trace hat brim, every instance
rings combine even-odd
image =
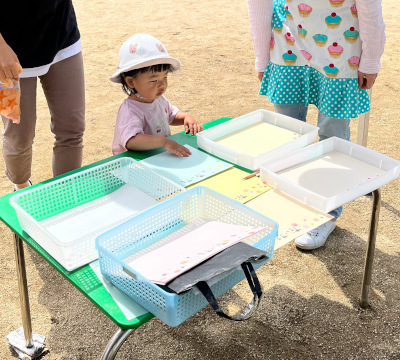
[[[133,63],[121,69],[117,69],[117,70],[109,79],[113,82],[118,83],[122,83],[121,74],[125,72],[146,67],[161,64],[171,64],[175,72],[176,71],[180,69],[181,65],[180,61],[174,58],[162,56],[159,57],[147,60],[143,62],[137,63]]]

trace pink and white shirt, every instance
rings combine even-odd
[[[145,103],[129,99],[125,99],[121,105],[118,113],[114,133],[114,137],[112,147],[112,151],[114,155],[121,153],[127,150],[126,145],[129,139],[139,134],[170,136],[171,134],[169,124],[171,124],[180,110],[169,102],[163,95],[159,99],[155,100],[151,103]]]

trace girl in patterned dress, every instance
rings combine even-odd
[[[305,121],[309,103],[318,107],[318,123],[320,140],[335,136],[346,140],[350,139],[350,119],[370,110],[370,104],[367,91],[374,83],[380,68],[380,59],[383,52],[385,37],[385,27],[382,16],[381,0],[248,0],[248,5],[251,34],[256,56],[255,67],[261,82],[260,95],[267,95],[268,99],[274,106],[276,112]],[[296,246],[305,249],[314,249],[324,245],[327,238],[336,226],[336,220],[342,212],[341,207],[332,211],[333,219],[310,232],[296,239]]]

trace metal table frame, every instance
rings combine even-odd
[[[381,191],[378,189],[373,191],[372,196],[373,201],[369,229],[369,235],[367,244],[361,290],[360,305],[363,309],[369,306],[368,296],[371,284],[373,259],[374,255],[380,208],[381,200]],[[23,240],[14,232],[14,247],[21,308],[23,328],[27,347],[32,347],[33,345],[31,318],[28,291],[23,244]],[[120,347],[133,331],[135,329],[151,319],[154,316],[148,316],[136,326],[132,328],[124,329],[120,326],[108,343],[101,358],[103,360],[114,360]],[[182,138],[182,134],[172,135],[177,141],[182,142],[182,139],[194,147],[198,147],[190,137]],[[207,127],[214,126],[229,119],[230,118],[222,118],[209,123]],[[141,156],[144,158],[151,155],[145,154]]]

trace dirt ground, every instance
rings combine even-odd
[[[236,323],[219,319],[208,307],[176,328],[170,328],[155,318],[135,331],[120,349],[117,359],[327,359],[400,359],[400,195],[400,180],[382,187],[382,199],[370,299],[371,307],[363,311],[358,305],[372,199],[363,197],[347,205],[325,247],[312,252],[298,251],[292,243],[278,250],[271,261],[258,272],[265,290],[265,296],[258,312],[252,320]],[[117,64],[119,45],[131,35],[140,32],[150,33],[162,41],[172,56],[179,58],[183,65],[182,71],[171,75],[167,96],[171,102],[204,123],[223,116],[235,117],[260,108],[273,109],[266,99],[258,95],[258,82],[254,69],[254,56],[249,30],[246,0],[192,1],[74,0],[82,37],[87,93],[87,129],[85,137],[84,165],[109,157],[116,113],[124,95],[118,86],[108,80]],[[82,295],[30,249],[25,246],[33,330],[48,337],[46,343],[51,350],[44,359],[55,360],[99,359],[105,346],[117,327]],[[400,116],[399,33],[398,20],[400,6],[397,0],[383,0],[384,16],[387,27],[387,42],[380,75],[373,90],[368,147],[400,160],[399,124]],[[22,325],[11,233],[2,223],[0,230],[2,245],[0,256],[0,359],[13,359],[14,355],[8,346],[6,335]],[[38,125],[34,151],[32,182],[37,183],[51,177],[51,163],[52,135],[49,128],[49,115],[41,89],[38,93]],[[239,305],[248,299],[246,287],[240,285],[223,298],[223,303],[235,309],[231,302]],[[4,164],[0,163],[0,196],[9,193],[13,188],[4,175]],[[352,124],[352,141],[357,140],[357,119]],[[315,124],[316,110],[311,108],[309,121]]]

